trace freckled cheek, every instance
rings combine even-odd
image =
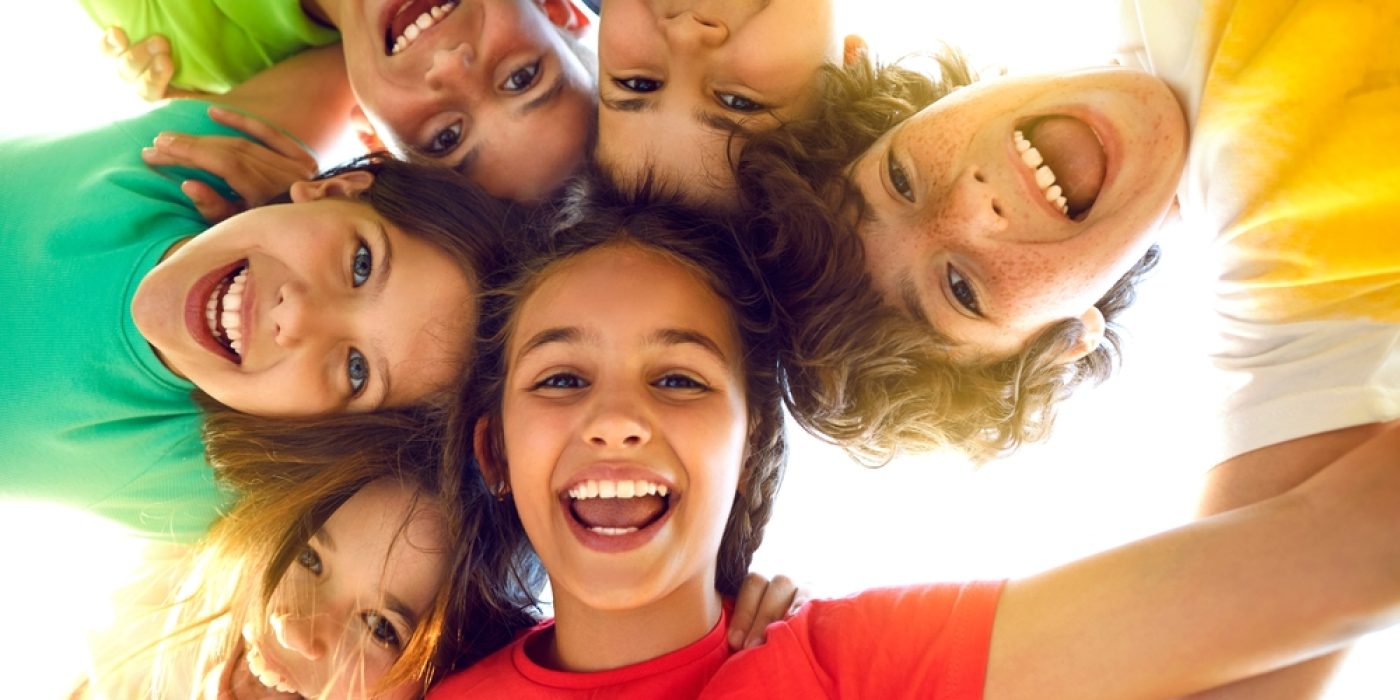
[[[994,290],[998,314],[1034,317],[1048,314],[1054,315],[1059,307],[1069,304],[1081,295],[1079,264],[1042,256],[1016,254],[999,257],[982,265],[989,287]]]

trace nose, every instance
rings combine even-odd
[[[278,643],[287,650],[294,652],[309,660],[316,660],[326,652],[326,646],[317,633],[315,618],[299,616],[284,612],[274,612],[268,617]]]
[[[682,49],[693,50],[704,48],[713,48],[723,44],[728,38],[728,29],[724,23],[718,20],[700,16],[693,11],[688,11],[662,20],[663,30],[669,44],[674,47]]]
[[[453,87],[461,87],[469,84],[475,71],[476,59],[474,50],[468,43],[461,43],[454,46],[438,49],[434,54],[425,76],[429,88],[433,90],[441,90]]]
[[[951,220],[964,222],[966,232],[977,236],[998,235],[1007,232],[1009,225],[1006,213],[995,189],[991,184],[987,175],[976,167],[970,167],[959,175],[950,194],[946,199],[946,206],[952,210],[946,213],[952,215]]]
[[[595,406],[584,432],[584,438],[593,447],[634,448],[646,445],[652,437],[651,422],[638,400],[621,392],[616,393],[599,391],[595,385]]]
[[[276,303],[268,314],[275,342],[287,350],[319,339],[332,342],[345,335],[343,331],[345,323],[340,310],[344,306],[336,300],[316,296],[303,284],[288,281],[279,288]]]

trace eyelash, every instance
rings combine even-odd
[[[646,93],[654,92],[662,88],[664,84],[662,81],[641,77],[628,77],[626,78],[614,78],[613,82],[620,87],[631,92]]]
[[[653,383],[659,388],[704,392],[710,391],[710,387],[702,382],[688,375],[677,373],[671,373],[663,376]],[[678,380],[684,383],[684,386],[664,386],[670,380]]]
[[[350,388],[352,398],[358,396],[367,384],[369,377],[369,369],[367,361],[363,354],[356,349],[351,348],[348,353],[346,368],[346,373]]]
[[[358,244],[352,259],[351,268],[352,285],[357,288],[367,282],[373,270],[373,256],[367,245],[363,239],[358,239]]]
[[[499,86],[501,90],[512,93],[517,93],[526,91],[536,83],[539,77],[541,70],[541,61],[537,58],[533,63],[518,69],[510,74],[503,83]],[[523,84],[511,86],[512,81],[523,74]]]
[[[320,556],[310,545],[306,545],[298,554],[296,559],[296,563],[309,571],[316,576],[320,576],[323,570],[323,566]]]
[[[970,312],[978,316],[982,316],[976,294],[971,285],[951,264],[947,266],[947,277],[950,290],[957,302]]]
[[[402,637],[389,618],[372,609],[361,613],[361,618],[375,642],[392,649],[400,649],[402,645]]]
[[[754,113],[767,110],[766,106],[758,102],[737,94],[731,93],[716,93],[717,100],[726,108],[735,112],[748,113]]]
[[[588,388],[589,382],[578,375],[570,372],[560,372],[545,377],[530,387],[532,391],[539,390],[574,390]],[[710,391],[710,387],[704,383],[688,375],[677,373],[670,373],[661,377],[652,384],[658,388],[689,391],[704,392]],[[561,386],[561,380],[569,382],[570,386]],[[666,385],[674,381],[684,385]]]
[[[893,150],[887,152],[887,173],[891,185],[901,197],[912,203],[915,201],[914,195],[909,183],[907,174],[894,158]]]
[[[434,134],[427,145],[423,148],[423,152],[430,156],[440,156],[450,152],[460,143],[463,125],[460,120]]]

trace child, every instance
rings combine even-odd
[[[180,87],[220,93],[303,48],[339,39],[344,56],[344,73],[368,122],[371,151],[387,147],[399,157],[457,169],[494,195],[517,200],[539,200],[554,191],[582,160],[594,110],[592,62],[576,42],[591,20],[572,0],[452,0],[441,2],[400,0],[370,3],[326,0],[241,7],[239,3],[194,4],[149,0],[125,3],[91,0],[84,4],[99,25],[121,27],[135,39],[161,33],[173,40],[169,62],[174,72],[146,78],[159,84],[164,77]],[[164,44],[139,43],[124,60],[139,67],[155,60]],[[311,105],[295,86],[282,94],[281,99]],[[341,125],[349,115],[348,110],[333,117]]]
[[[787,121],[811,115],[820,99],[820,66],[853,59],[864,46],[857,37],[848,37],[843,44],[835,33],[832,0],[777,0],[753,7],[743,3],[701,2],[658,3],[647,0],[607,0],[603,5],[599,41],[599,91],[598,136],[594,157],[604,170],[621,183],[636,183],[650,175],[679,189],[688,199],[726,208],[736,205],[731,163],[748,134],[772,129]]]
[[[162,128],[234,135],[210,121],[203,102],[177,101],[135,119],[71,136],[23,139],[5,144],[0,179],[0,238],[18,257],[0,283],[7,334],[0,356],[13,369],[0,384],[9,399],[4,410],[4,494],[59,500],[110,518],[147,535],[189,542],[203,532],[224,500],[202,458],[194,389],[238,411],[282,418],[369,411],[430,401],[457,381],[469,357],[479,276],[497,269],[500,243],[512,225],[508,208],[444,171],[384,160],[369,161],[293,187],[286,203],[255,209],[208,229],[181,194],[175,179],[149,169],[136,154]],[[221,98],[238,107],[241,93]]]
[[[436,687],[429,697],[750,697],[982,697],[1130,697],[1165,697],[1219,685],[1380,624],[1400,606],[1394,563],[1400,546],[1392,536],[1400,493],[1400,431],[1392,431],[1339,461],[1312,482],[1266,504],[1178,530],[1030,578],[1001,583],[909,587],[808,604],[792,620],[770,627],[768,645],[725,660],[725,583],[758,544],[785,459],[775,366],[774,309],[746,264],[733,231],[695,221],[694,214],[642,197],[642,208],[617,207],[606,192],[599,203],[569,212],[483,327],[492,338],[480,376],[491,382],[474,438],[486,481],[508,496],[506,515],[526,532],[555,586],[557,617],[486,660]]]

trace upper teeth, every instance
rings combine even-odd
[[[267,668],[259,648],[255,645],[250,644],[245,654],[245,658],[250,671],[264,686],[275,689],[284,693],[293,693],[297,691],[279,674]]]
[[[236,354],[241,358],[242,352],[241,333],[241,301],[247,278],[247,265],[244,265],[234,277],[222,298],[222,313],[219,312],[219,284],[212,290],[206,305],[206,321],[211,333],[217,337],[220,323],[224,330],[223,334]]]
[[[1058,207],[1063,213],[1068,214],[1067,199],[1063,196],[1061,187],[1056,184],[1056,176],[1048,165],[1044,164],[1043,158],[1039,152],[1024,135],[1018,129],[1014,134],[1014,141],[1023,161],[1027,167],[1033,170],[1036,182],[1048,202]]]
[[[419,15],[414,22],[410,23],[395,40],[391,50],[391,55],[395,55],[404,50],[423,32],[448,15],[451,11],[457,7],[458,0],[448,0],[448,1],[433,7]]]
[[[595,480],[591,479],[580,483],[568,490],[568,497],[575,499],[606,498],[630,498],[657,495],[664,497],[668,496],[669,490],[667,486],[643,480],[609,480],[603,479]]]

